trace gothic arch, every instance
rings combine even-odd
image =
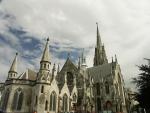
[[[105,106],[105,110],[111,110],[112,106],[112,102],[108,100],[107,102],[106,100]]]
[[[106,94],[109,94],[110,92],[109,83],[107,82],[105,82],[105,88]]]
[[[5,110],[6,110],[9,98],[10,92],[10,90],[8,88],[4,94],[4,97],[2,105],[2,109]]]
[[[68,110],[68,98],[67,94],[64,94],[63,97],[63,107],[62,108],[64,112],[67,112]]]
[[[56,111],[56,104],[57,96],[55,92],[56,91],[53,91],[50,96],[50,111]]]
[[[100,84],[98,83],[96,83],[96,87],[97,95],[100,95]]]
[[[19,88],[15,91],[14,95],[12,107],[13,110],[21,110],[23,102],[23,96],[24,96],[23,92],[21,88]]]

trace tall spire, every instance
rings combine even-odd
[[[47,38],[47,40],[43,54],[41,61],[42,62],[43,61],[50,62],[49,47],[49,38]]]
[[[8,79],[12,78],[16,78],[17,74],[17,59],[18,53],[16,53],[16,55],[13,61],[9,71],[8,74]]]
[[[97,43],[96,47],[99,48],[102,44],[100,35],[99,30],[98,23],[96,23],[97,25],[97,42],[95,43]]]
[[[47,40],[43,54],[42,58],[40,62],[40,69],[49,70],[50,68],[50,64],[51,64],[50,60],[49,49],[49,38],[47,38]]]
[[[98,24],[99,23],[95,23],[97,24],[97,38],[95,50],[94,62],[94,66],[96,66],[101,65],[105,63],[108,63],[106,55],[104,45],[103,47],[102,43],[99,31]]]

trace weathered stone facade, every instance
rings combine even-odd
[[[8,77],[3,85],[1,105],[0,106],[1,110],[5,113],[48,113],[69,112],[73,111],[82,112],[94,112],[99,113],[103,111],[123,112],[127,113],[126,102],[125,90],[123,78],[120,67],[118,63],[116,58],[109,63],[108,62],[104,46],[102,43],[97,25],[97,43],[95,48],[94,65],[93,67],[88,68],[86,64],[86,60],[84,52],[79,60],[78,66],[74,64],[69,56],[68,57],[64,65],[59,72],[59,66],[57,70],[54,63],[52,67],[49,51],[49,38],[46,43],[46,44],[40,64],[40,68],[38,72],[35,72],[29,69],[22,74],[18,76],[17,69],[17,53],[14,60],[8,73]]]

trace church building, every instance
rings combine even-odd
[[[8,72],[8,76],[3,85],[2,83],[3,90],[0,91],[1,92],[0,111],[3,113],[64,113],[68,112],[87,113],[106,113],[104,112],[111,113],[115,113],[119,112],[128,113],[127,105],[126,100],[127,100],[126,95],[123,77],[120,66],[118,62],[116,57],[109,63],[107,58],[104,45],[101,40],[98,26],[97,24],[96,44],[95,48],[95,52],[93,61],[93,67],[88,67],[86,63],[86,58],[83,52],[79,59],[78,64],[75,64],[71,59],[69,55],[66,61],[61,69],[52,63],[51,55],[49,49],[49,39],[47,39],[41,60],[39,63],[40,67],[37,73],[35,70],[28,69],[20,75],[18,73],[19,67],[17,61],[18,55],[17,53]]]

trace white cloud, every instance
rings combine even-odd
[[[85,0],[56,0],[52,1],[48,0],[23,0],[25,1],[15,0],[11,1],[9,0],[5,0],[0,4],[1,6],[0,10],[5,13],[12,14],[15,18],[14,24],[8,22],[12,21],[9,20],[0,19],[0,32],[7,32],[7,26],[10,25],[17,26],[21,26],[27,33],[26,35],[34,36],[40,41],[45,37],[50,36],[51,40],[51,44],[56,46],[63,47],[57,50],[62,51],[68,49],[68,47],[75,47],[80,48],[84,47],[86,48],[90,47],[94,47],[96,38],[96,26],[95,24],[98,20],[102,39],[105,44],[107,54],[109,61],[114,54],[117,54],[119,62],[121,65],[122,71],[125,79],[130,78],[137,75],[137,69],[134,65],[143,63],[142,57],[150,57],[149,50],[149,44],[150,40],[149,36],[150,22],[150,0],[125,0],[127,1],[121,0]],[[87,53],[88,64],[91,66],[93,63],[93,54],[94,48]],[[54,58],[56,61],[60,59]],[[55,41],[58,44],[54,44]],[[12,39],[15,40],[16,38]]]

